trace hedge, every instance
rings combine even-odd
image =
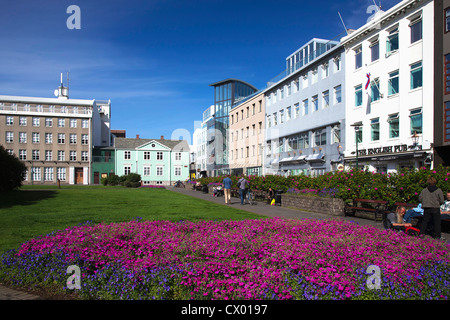
[[[267,191],[270,187],[274,190],[280,190],[284,192],[291,188],[300,189],[337,189],[335,196],[346,201],[356,198],[362,198],[388,201],[391,205],[395,202],[417,203],[419,194],[423,188],[427,187],[427,180],[429,176],[435,177],[437,181],[437,185],[444,193],[450,189],[450,167],[445,167],[441,165],[436,168],[431,170],[426,168],[412,169],[405,168],[401,169],[396,172],[386,173],[375,173],[365,169],[355,169],[339,172],[329,172],[321,176],[313,177],[305,175],[287,176],[288,177],[274,175],[260,176],[255,176],[251,175],[246,177],[250,184],[250,189]],[[201,184],[218,183],[223,182],[224,176],[203,178],[198,180]],[[230,176],[233,182],[232,186],[237,187],[238,176]]]

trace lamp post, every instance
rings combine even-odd
[[[358,124],[353,124],[350,126],[354,127],[355,132],[356,148],[356,169],[358,170],[359,165],[358,164],[358,137],[361,124],[357,123]]]
[[[417,148],[419,137],[419,136],[415,130],[414,133],[411,137],[413,143],[412,147],[413,145],[413,164],[415,168],[415,152]]]

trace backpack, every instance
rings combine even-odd
[[[406,234],[412,236],[418,236],[420,232],[420,230],[416,228],[412,227],[407,227],[405,231]]]

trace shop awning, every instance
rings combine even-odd
[[[324,155],[321,153],[316,153],[318,154],[314,154],[307,156],[305,160],[310,162],[319,161],[324,161]]]

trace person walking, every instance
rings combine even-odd
[[[237,184],[237,187],[238,185],[240,195],[241,205],[244,205],[244,201],[248,187],[249,183],[248,182],[245,178],[243,174],[242,175]]]
[[[222,183],[224,187],[224,192],[225,204],[231,204],[231,191],[232,181],[230,177],[228,176],[226,177],[225,177]]]
[[[428,224],[431,220],[433,229],[432,232],[432,236],[437,239],[441,239],[441,224],[440,207],[443,202],[444,204],[444,199],[442,190],[436,186],[436,179],[433,177],[429,177],[427,181],[428,187],[424,188],[419,195],[419,200],[422,204],[422,208],[424,209],[424,216],[420,227],[420,231],[419,235],[422,236],[425,234]]]

